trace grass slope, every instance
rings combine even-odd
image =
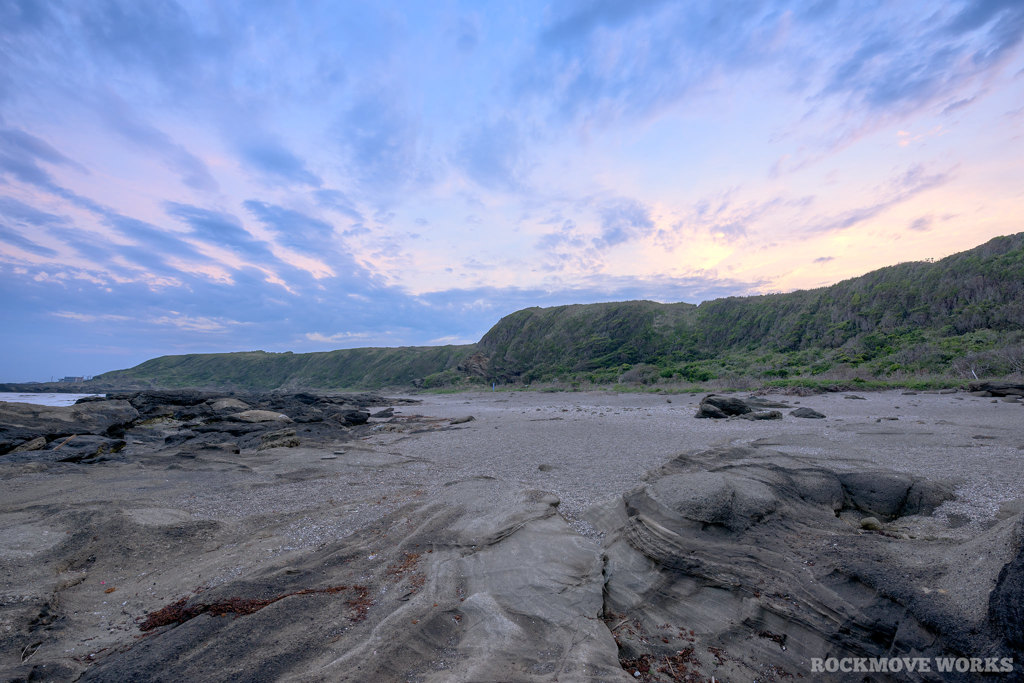
[[[108,372],[93,379],[100,383],[170,387],[195,386],[259,390],[313,388],[345,389],[408,385],[430,374],[454,369],[473,350],[471,346],[363,348],[300,354],[257,351],[213,354],[196,354],[157,357],[130,369]]]

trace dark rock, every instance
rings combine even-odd
[[[188,389],[180,390],[155,390],[126,393],[110,393],[107,398],[127,401],[136,409],[143,418],[149,418],[157,416],[169,416],[183,408],[195,406],[221,394]]]
[[[343,409],[333,414],[330,418],[346,426],[353,426],[365,424],[368,420],[370,415],[369,412],[353,409]]]
[[[78,434],[90,434],[119,438],[123,436],[125,429],[139,417],[138,411],[124,400],[104,400],[63,407],[44,406],[32,404],[0,402],[0,455],[42,436],[49,442],[57,438]]]
[[[180,445],[195,437],[196,436],[196,432],[189,430],[183,430],[165,435],[163,443],[167,447],[172,447]]]
[[[261,441],[258,447],[259,451],[275,448],[291,448],[300,445],[300,441],[296,434],[296,430],[289,428],[266,433],[261,436]]]
[[[752,420],[765,420],[782,419],[782,414],[776,410],[766,410],[767,408],[782,407],[790,407],[787,403],[776,402],[755,396],[751,396],[744,399],[711,394],[703,398],[694,417],[718,419],[737,416]]]
[[[800,418],[819,419],[825,419],[825,415],[813,409],[806,407],[802,407],[794,410],[789,413],[792,416]]]
[[[390,407],[383,410],[377,412],[370,415],[370,417],[375,418],[390,418],[394,416],[394,409]]]
[[[929,514],[943,502],[953,498],[952,490],[942,484],[916,479],[910,475],[899,473],[878,471],[866,472],[841,473],[839,477],[847,497],[847,505],[870,515],[889,521],[901,516],[921,514]]]
[[[807,674],[811,657],[890,657],[894,651],[923,657],[958,656],[964,651],[984,652],[992,646],[946,595],[922,594],[921,587],[962,571],[943,542],[928,548],[929,561],[921,562],[922,544],[903,546],[884,534],[867,534],[834,514],[844,497],[839,475],[786,454],[732,447],[681,456],[645,476],[647,483],[615,503],[594,507],[585,520],[604,534],[606,584],[604,614],[619,646],[620,661],[649,663],[653,675],[657,665],[685,651],[687,668],[694,680],[781,680]],[[905,496],[915,482],[896,472],[874,472],[868,478],[896,482],[897,495]],[[1002,601],[1019,609],[1020,595]],[[881,527],[881,521],[867,521],[868,528]]]
[[[712,394],[704,397],[699,405],[695,417],[700,418],[714,418],[721,419],[720,415],[726,417],[747,414],[755,410],[743,400],[738,398],[720,396]]]
[[[126,445],[126,441],[95,435],[74,435],[70,437],[52,442],[52,447],[44,453],[50,459],[63,462],[90,464],[109,460],[110,455],[120,452]]]
[[[1021,546],[1014,558],[1003,567],[998,576],[994,590],[990,593],[988,612],[989,620],[996,632],[1012,650],[1016,651],[1019,658],[1024,652],[1024,546]]]
[[[12,453],[16,453],[40,450],[46,446],[47,442],[47,438],[41,436],[21,444],[10,451]]]
[[[702,402],[699,406],[697,412],[694,417],[699,418],[724,419],[729,417],[729,415],[712,403]]]
[[[980,395],[984,391],[987,395],[999,397],[1012,395],[1024,397],[1024,384],[1019,383],[981,381],[983,382],[971,382],[968,389],[975,395]],[[976,394],[973,392],[980,392]]]

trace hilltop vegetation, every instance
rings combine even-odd
[[[384,386],[411,385],[425,376],[457,368],[460,361],[471,353],[473,346],[449,346],[431,347],[363,348],[300,354],[257,351],[211,354],[195,354],[157,357],[129,369],[110,372],[96,377],[93,381],[101,384],[164,387],[214,387],[255,390],[318,388],[376,388]]]
[[[595,382],[612,381],[617,370],[633,381],[652,381],[653,377],[701,382],[728,377],[754,376],[766,379],[799,376],[838,375],[842,378],[924,374],[1001,375],[1024,371],[1024,233],[997,238],[977,248],[934,262],[904,263],[826,287],[783,294],[716,299],[697,306],[686,304],[660,304],[646,301],[528,309],[504,317],[477,345],[491,359],[491,371],[496,377],[532,380],[570,376]]]
[[[1024,373],[1024,233],[995,239],[979,247],[935,262],[914,262],[888,267],[827,287],[781,294],[717,299],[699,304],[638,301],[523,309],[502,318],[476,345],[345,350],[304,354],[252,352],[159,357],[133,368],[100,375],[97,382],[165,386],[212,386],[257,389],[288,388],[374,388],[404,385],[434,387],[496,382],[521,384],[543,381],[595,384],[617,383],[751,385],[885,379],[908,382],[929,378],[947,381]]]

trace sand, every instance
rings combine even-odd
[[[1020,513],[1024,496],[1024,404],[966,395],[892,392],[773,398],[820,411],[826,420],[786,418],[761,422],[693,419],[700,396],[595,392],[568,393],[484,392],[414,396],[422,403],[396,407],[397,422],[376,419],[361,438],[314,448],[303,446],[181,459],[168,454],[152,454],[129,442],[127,461],[37,468],[24,464],[0,469],[0,677],[11,678],[32,670],[70,680],[107,658],[129,652],[141,634],[139,624],[146,615],[173,602],[271,569],[303,564],[315,552],[423,501],[444,501],[448,482],[486,480],[497,507],[526,489],[553,493],[559,501],[557,512],[581,535],[600,543],[602,532],[587,521],[587,511],[641,485],[645,474],[679,454],[723,445],[771,447],[840,472],[884,468],[950,484],[956,496],[929,516],[900,520],[901,532],[964,541]],[[981,600],[992,587],[988,576],[971,599]],[[1007,562],[1012,549],[1003,548],[992,563]],[[450,425],[451,419],[472,415],[474,420]]]

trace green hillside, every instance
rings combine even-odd
[[[471,353],[473,346],[448,346],[431,347],[363,348],[300,354],[257,351],[211,354],[196,354],[158,357],[129,369],[110,372],[94,377],[93,382],[114,385],[130,385],[164,387],[210,387],[257,390],[313,388],[375,388],[390,386],[410,385],[426,376],[447,370],[455,372],[459,362]]]
[[[103,374],[94,380],[101,383],[164,386],[213,386],[252,389],[293,388],[376,388],[386,386],[441,386],[493,381],[521,383],[549,380],[578,382],[705,383],[733,384],[862,378],[906,378],[933,375],[964,379],[1024,372],[1024,233],[995,239],[979,247],[935,262],[914,262],[888,267],[827,287],[781,294],[717,299],[699,304],[635,301],[523,309],[502,318],[477,344],[458,346],[353,349],[305,354],[252,352],[158,357],[134,368]]]
[[[764,379],[821,375],[843,368],[879,378],[895,374],[950,373],[1001,375],[1021,370],[1024,336],[1024,235],[999,237],[974,249],[934,262],[913,262],[885,268],[827,287],[781,294],[717,299],[697,306],[642,301],[522,310],[505,317],[478,342],[479,351],[491,358],[490,372],[499,378],[541,379],[569,375],[598,382],[613,381],[615,372],[634,371],[626,378],[644,382],[656,378],[695,381],[745,375]]]

